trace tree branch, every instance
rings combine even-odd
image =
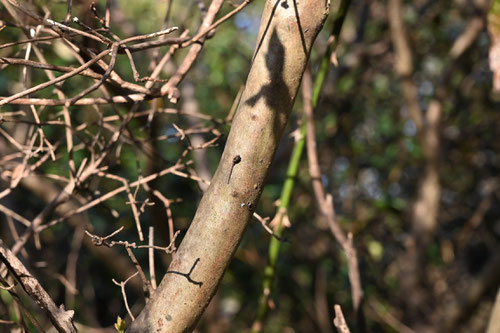
[[[0,259],[7,267],[12,274],[19,282],[25,291],[46,314],[59,332],[77,332],[72,319],[74,311],[68,311],[64,310],[64,306],[58,307],[56,305],[47,292],[45,291],[36,278],[31,275],[31,274],[21,262],[9,249],[5,247],[2,240],[0,238]]]
[[[214,294],[221,278],[235,251],[250,220],[261,193],[266,176],[285,127],[314,41],[328,13],[329,4],[321,0],[310,0],[297,3],[297,12],[292,5],[283,7],[278,1],[268,0],[262,18],[258,39],[258,45],[244,91],[219,166],[207,191],[201,201],[193,221],[168,270],[179,272],[190,272],[190,278],[203,284],[195,285],[179,274],[166,274],[147,306],[132,324],[127,332],[161,331],[166,332],[182,332],[192,330]],[[233,160],[238,154],[242,159],[234,168],[229,185],[227,180],[233,164]],[[193,270],[193,262],[198,262]]]

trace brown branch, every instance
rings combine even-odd
[[[87,203],[73,210],[68,212],[61,217],[53,220],[42,226],[37,229],[40,232],[57,224],[65,220],[70,217],[80,213],[84,212],[93,207],[105,201],[122,192],[126,191],[126,186],[122,186],[103,195],[98,198]],[[152,181],[172,172],[178,169],[182,169],[184,167],[179,165],[175,165],[165,169],[157,173],[152,174],[137,181],[130,183],[129,186],[133,187]],[[99,175],[104,176],[104,174],[96,173]]]
[[[349,277],[354,308],[359,320],[359,326],[364,327],[364,319],[362,315],[362,309],[363,293],[356,250],[353,244],[352,234],[345,234],[336,218],[332,196],[325,193],[321,179],[321,172],[319,166],[316,144],[314,119],[311,100],[311,90],[312,84],[309,70],[304,76],[303,82],[304,110],[306,118],[307,134],[306,140],[308,161],[309,165],[309,172],[311,176],[314,193],[321,213],[327,218],[328,224],[331,231],[335,238],[339,243],[344,251],[348,260]]]
[[[110,76],[116,62],[117,56],[117,50],[120,44],[116,43],[112,45],[110,53],[111,58],[110,62],[106,71],[103,75],[100,80],[84,90],[74,97],[68,100],[65,106],[67,107],[73,105],[77,101],[86,95],[95,90],[99,88],[107,79]]]
[[[415,72],[410,44],[403,19],[402,0],[390,0],[388,6],[388,17],[395,54],[395,72],[400,76],[404,102],[408,107],[410,115],[416,126],[417,132],[417,139],[424,155],[423,172],[420,177],[416,195],[411,206],[411,233],[406,242],[406,254],[401,258],[402,266],[401,288],[412,291],[412,296],[407,299],[410,306],[410,311],[420,315],[419,309],[426,306],[423,298],[427,294],[422,292],[423,282],[425,282],[425,251],[437,227],[438,217],[440,206],[441,188],[439,176],[440,144],[440,123],[443,111],[443,104],[451,90],[449,81],[460,58],[471,46],[478,36],[484,25],[486,9],[482,8],[470,19],[463,34],[456,39],[449,51],[449,63],[437,84],[436,94],[425,111],[420,107],[417,92],[417,88],[412,78]],[[488,2],[484,0],[483,5]]]
[[[191,37],[187,36],[179,37],[173,37],[152,41],[144,42],[126,46],[120,48],[119,53],[124,53],[126,49],[132,52],[136,52],[141,51],[152,48],[155,48],[168,45],[180,45],[185,42],[189,41]]]
[[[0,260],[6,265],[8,269],[20,284],[26,292],[34,301],[47,315],[53,324],[59,332],[77,332],[73,322],[74,311],[68,311],[64,310],[64,306],[57,307],[47,292],[43,288],[38,281],[9,249],[5,247],[2,240],[0,238]]]
[[[155,95],[147,96],[144,94],[132,94],[128,95],[123,95],[108,97],[82,98],[72,104],[76,106],[89,105],[118,104],[129,103],[134,103],[141,102],[148,99],[156,97]],[[33,98],[17,98],[13,100],[7,100],[11,97],[4,97],[0,96],[0,105],[8,103],[15,105],[32,105],[55,106],[63,106],[67,104],[70,99],[55,99]],[[3,103],[6,99],[8,102]]]
[[[79,184],[83,182],[93,175],[101,172],[99,166],[108,155],[110,149],[118,140],[124,127],[132,119],[133,109],[124,119],[119,130],[115,132],[103,148],[100,155],[96,156],[93,154],[90,162],[86,165],[82,162],[80,169],[75,178],[72,178],[59,194],[47,205],[43,209],[33,220],[30,226],[13,246],[11,251],[16,255],[33,234],[37,237],[38,233],[47,228],[47,225],[42,226],[44,219],[53,212],[56,207],[62,203],[66,202],[70,199],[73,192]]]
[[[67,73],[76,69],[72,67],[63,66],[59,66],[48,64],[37,62],[35,61],[16,58],[0,57],[0,64],[14,65],[27,66],[34,68],[50,70]],[[91,70],[87,69],[80,72],[79,75],[90,77],[96,79],[101,79],[102,75],[96,73]]]
[[[134,242],[131,243],[126,241],[108,241],[108,239],[114,236],[123,230],[123,226],[112,233],[108,235],[103,237],[95,235],[87,231],[84,232],[90,237],[92,241],[95,246],[101,246],[112,247],[116,245],[120,246],[124,246],[125,248],[146,249],[153,249],[162,251],[168,254],[173,253],[175,248],[175,242],[178,235],[181,231],[177,231],[174,235],[170,243],[167,247],[163,247],[152,245],[138,245]]]
[[[182,44],[182,47],[186,47],[191,45],[201,40],[209,34],[216,28],[223,23],[235,15],[247,6],[252,0],[244,0],[243,2],[230,12],[214,23],[212,24],[207,28],[199,31],[198,34],[185,43]]]
[[[270,217],[263,218],[258,214],[255,212],[254,211],[253,215],[261,224],[262,226],[268,233],[279,241],[284,241],[284,239],[275,234],[272,230],[267,224],[267,223],[270,218]]]
[[[334,307],[335,313],[335,317],[333,321],[334,325],[337,329],[339,333],[350,333],[350,331],[349,327],[348,327],[341,309],[340,305],[336,304]]]
[[[424,125],[423,112],[419,105],[417,94],[417,90],[412,80],[412,76],[414,71],[413,64],[412,53],[405,26],[403,22],[402,13],[402,7],[401,0],[390,0],[388,4],[388,18],[390,25],[393,42],[395,50],[395,71],[401,78],[403,96],[408,106],[410,116],[414,122],[418,132],[422,131]]]
[[[198,43],[191,46],[187,54],[182,63],[175,73],[166,84],[161,87],[161,96],[167,96],[172,103],[176,103],[179,96],[179,93],[177,89],[178,84],[181,82],[193,65],[199,54],[202,48],[202,43]],[[211,3],[207,13],[199,29],[200,33],[208,31],[208,29],[222,6],[224,0],[213,0]],[[200,42],[202,42],[203,38],[200,38]]]
[[[41,17],[34,13],[23,5],[18,3],[16,0],[7,0],[8,3],[19,11],[33,19],[39,23],[49,26],[57,32],[57,28],[63,31],[68,31],[92,39],[101,43],[106,44],[107,40],[103,40],[99,37],[93,34],[89,33],[70,27],[55,21],[51,19]]]
[[[126,281],[120,282],[115,281],[117,280],[112,279],[113,283],[114,283],[119,286],[120,286],[124,303],[128,313],[133,321],[135,318],[132,313],[128,304],[127,296],[126,295],[125,286],[128,282],[131,279],[136,276],[140,272],[136,272],[125,280]]]
[[[148,251],[149,273],[150,271],[151,285],[154,291],[157,287],[156,276],[154,254],[154,249],[151,247],[154,246],[154,227],[149,227],[148,240],[148,244],[150,247]]]
[[[45,332],[38,321],[24,305],[23,302],[17,293],[13,292],[10,287],[15,287],[14,283],[13,285],[7,288],[1,288],[7,290],[12,297],[15,302],[16,309],[16,313],[21,318],[20,323],[17,324],[25,331],[29,331],[24,322],[23,316],[26,316],[34,325],[40,332]],[[8,285],[6,280],[0,276],[0,284],[4,285]]]
[[[143,291],[146,299],[147,301],[154,291],[149,280],[147,278],[141,266],[130,247],[126,247],[126,250],[132,262],[136,268],[142,281],[143,285]]]
[[[135,197],[132,193],[130,189],[130,186],[128,182],[125,178],[115,175],[107,173],[101,173],[98,175],[102,175],[107,178],[119,181],[120,182],[125,186],[125,190],[127,194],[128,200],[127,204],[130,204],[133,214],[134,219],[136,224],[136,227],[140,241],[144,241],[144,238],[140,221],[140,214],[138,209],[137,209]]]
[[[40,90],[55,84],[73,76],[78,74],[91,66],[110,53],[110,50],[105,50],[100,53],[95,57],[86,63],[79,67],[65,74],[60,76],[53,80],[48,81],[31,88],[25,90],[21,92],[8,97],[1,97],[0,102],[0,106],[6,104],[15,100],[19,98]],[[34,103],[27,103],[30,104],[36,104]]]

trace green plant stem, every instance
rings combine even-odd
[[[281,238],[284,230],[283,218],[288,208],[300,165],[300,161],[304,150],[307,131],[305,118],[301,123],[299,138],[295,143],[291,156],[287,171],[286,177],[281,194],[278,210],[278,214],[281,214],[279,225],[274,232],[277,236]],[[271,237],[268,253],[268,263],[264,271],[261,297],[260,295],[256,317],[251,332],[260,332],[268,311],[268,303],[276,273],[276,269],[281,243],[278,239]],[[334,19],[332,32],[333,42],[329,44],[322,59],[313,85],[312,102],[313,109],[317,106],[322,88],[330,67],[330,61],[332,53],[336,50],[341,29],[351,0],[341,0],[339,7]]]

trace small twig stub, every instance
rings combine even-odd
[[[240,155],[236,155],[233,159],[232,164],[228,178],[227,183],[229,184],[232,174],[233,170],[235,165],[241,162],[241,160],[242,160]]]

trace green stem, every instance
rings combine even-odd
[[[278,212],[281,216],[279,225],[274,232],[281,239],[284,230],[283,219],[283,214],[287,214],[287,210],[294,187],[298,172],[301,158],[304,150],[307,131],[306,128],[306,121],[304,120],[301,125],[299,138],[295,143],[287,171],[286,177],[281,194]],[[268,263],[264,271],[262,287],[262,293],[259,300],[256,318],[251,330],[252,333],[260,332],[268,311],[268,303],[276,273],[276,268],[281,242],[274,237],[271,237],[268,253]],[[313,109],[317,106],[322,88],[330,67],[330,60],[332,53],[336,50],[341,29],[351,0],[342,0],[333,22],[333,29],[331,35],[334,39],[333,43],[329,44],[321,61],[321,63],[313,85],[312,104]]]

